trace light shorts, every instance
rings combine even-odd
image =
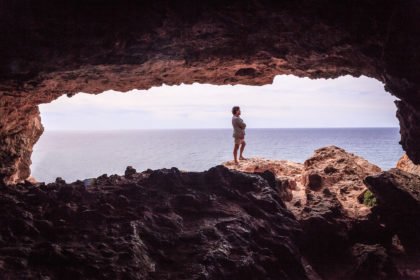
[[[245,143],[245,142],[244,138],[234,138],[234,143],[237,145],[241,145],[239,144]]]

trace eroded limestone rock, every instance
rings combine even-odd
[[[420,165],[417,165],[412,162],[405,153],[399,160],[397,163],[396,168],[397,168],[404,171],[415,174],[420,176]]]
[[[347,152],[339,147],[331,146],[317,149],[311,157],[302,164],[281,160],[271,160],[255,158],[243,161],[236,165],[232,161],[223,164],[230,168],[261,175],[265,172],[272,172],[274,177],[281,178],[286,178],[296,183],[295,187],[288,190],[292,195],[292,199],[284,202],[302,226],[302,234],[300,246],[302,253],[321,277],[328,279],[357,279],[370,273],[379,279],[384,279],[394,276],[398,279],[399,275],[394,268],[394,263],[385,252],[392,247],[393,232],[382,225],[380,221],[371,212],[371,207],[366,206],[359,200],[359,196],[367,190],[366,186],[363,181],[366,176],[377,174],[381,171],[379,167],[370,163],[359,156]],[[277,190],[281,193],[285,191],[277,186]],[[316,180],[311,178],[316,176]]]
[[[286,74],[314,78],[333,78],[345,75],[373,77],[383,82],[387,91],[401,99],[397,102],[401,131],[401,144],[415,163],[420,164],[420,146],[418,142],[420,127],[420,57],[417,52],[420,41],[420,13],[417,0],[397,1],[341,1],[329,0],[320,2],[307,0],[287,1],[187,1],[175,2],[159,0],[153,1],[111,1],[105,6],[98,2],[62,1],[17,1],[3,2],[0,11],[0,74],[0,170],[2,182],[11,183],[25,180],[30,174],[30,157],[33,146],[42,131],[39,125],[38,105],[50,102],[64,94],[71,96],[79,92],[97,94],[110,89],[123,92],[133,89],[147,89],[153,86],[195,83],[264,85],[271,83],[275,75]]]
[[[305,161],[302,176],[302,183],[311,190],[317,190],[328,189],[339,201],[348,215],[353,217],[358,216],[366,216],[369,212],[369,207],[359,202],[358,198],[366,189],[363,179],[367,176],[378,173],[382,170],[377,166],[369,162],[361,157],[345,151],[344,149],[334,146],[330,146],[315,150],[314,155]],[[317,184],[314,189],[312,184]]]
[[[361,157],[347,152],[343,149],[335,146],[329,146],[315,150],[314,154],[302,164],[284,160],[271,160],[259,158],[252,158],[245,161],[240,161],[239,165],[235,165],[233,161],[226,162],[223,164],[229,168],[252,173],[258,173],[269,171],[273,173],[279,182],[285,181],[284,185],[287,188],[279,188],[280,192],[288,191],[292,193],[292,200],[286,199],[289,209],[298,215],[306,205],[308,196],[318,195],[332,197],[338,201],[346,215],[350,217],[360,217],[365,216],[370,213],[369,207],[360,202],[359,196],[364,193],[367,189],[363,181],[366,176],[379,173],[382,170],[377,166],[370,163]]]

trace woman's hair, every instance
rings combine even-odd
[[[238,106],[234,106],[232,109],[232,114],[235,115],[236,114],[239,109],[240,111],[240,107]]]

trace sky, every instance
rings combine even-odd
[[[303,128],[326,127],[398,127],[398,122],[395,116],[396,108],[394,103],[395,97],[386,92],[382,83],[374,79],[365,77],[355,78],[347,75],[336,79],[318,79],[314,80],[287,75],[275,76],[273,84],[261,86],[230,85],[218,86],[206,84],[199,84],[155,87],[148,90],[134,90],[124,93],[113,91],[107,91],[98,95],[79,93],[70,98],[64,95],[50,103],[40,105],[42,122],[46,131],[59,130],[105,130],[128,129],[164,129],[231,128],[231,108],[236,105],[241,107],[242,117],[249,128]]]

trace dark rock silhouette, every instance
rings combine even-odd
[[[386,252],[385,248],[379,245],[373,245],[355,244],[352,248],[352,253],[356,261],[355,269],[353,272],[352,279],[395,279],[402,278],[402,276],[397,270],[394,264]]]
[[[420,12],[417,0],[395,1],[390,0],[344,1],[333,0],[317,1],[306,0],[286,1],[191,1],[156,1],[112,0],[104,4],[99,1],[17,1],[3,1],[0,5],[0,108],[0,180],[7,183],[23,182],[30,174],[30,158],[33,146],[43,132],[38,108],[39,104],[48,103],[64,94],[71,96],[79,92],[97,94],[107,90],[127,91],[133,89],[146,89],[155,86],[198,82],[216,84],[242,84],[261,85],[271,83],[275,75],[286,74],[314,78],[333,78],[345,75],[359,76],[363,75],[377,79],[385,84],[385,89],[400,99],[396,102],[400,124],[401,144],[413,163],[420,164],[420,57],[417,52],[420,41]]]
[[[377,199],[378,205],[373,208],[373,211],[384,224],[397,234],[404,248],[408,252],[420,253],[420,176],[394,168],[376,175],[366,177],[365,182]]]
[[[130,178],[113,175],[97,177],[94,186],[86,188],[80,180],[69,185],[61,182],[29,187],[0,187],[0,228],[1,232],[0,247],[0,274],[7,279],[37,278],[50,277],[54,279],[284,279],[307,279],[311,276],[306,272],[298,246],[301,228],[291,212],[287,210],[274,189],[260,176],[231,171],[224,167],[219,166],[202,173],[181,172],[174,168],[130,174]]]

